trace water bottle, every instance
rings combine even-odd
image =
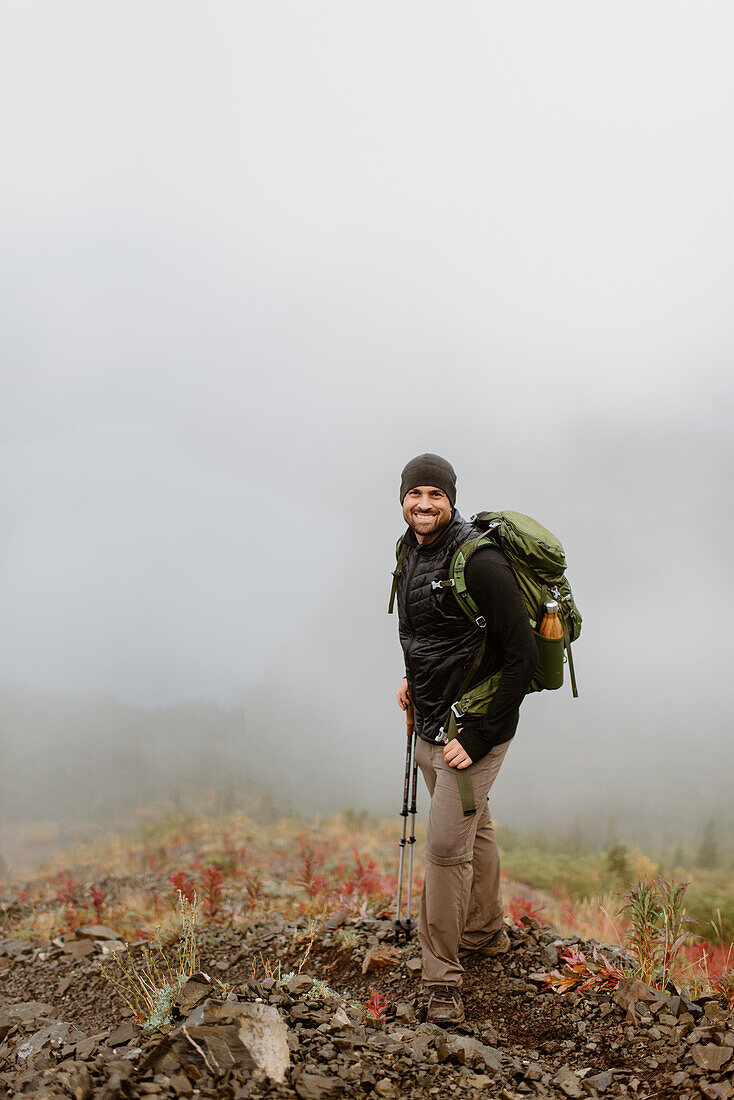
[[[544,605],[544,614],[541,622],[538,628],[538,633],[543,637],[551,639],[555,639],[562,638],[564,633],[562,624],[559,613],[560,609],[557,600],[548,600]]]

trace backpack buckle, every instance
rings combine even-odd
[[[433,590],[447,588],[451,588],[455,586],[455,582],[453,578],[445,580],[437,581],[434,580],[430,582]]]
[[[479,615],[475,620],[475,624],[481,629],[485,629],[487,624],[486,623],[486,619],[483,615]]]

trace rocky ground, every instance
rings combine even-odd
[[[309,933],[305,925],[274,918],[243,931],[213,927],[199,933],[200,971],[179,991],[170,1028],[147,1036],[98,966],[122,949],[129,960],[139,959],[142,945],[121,945],[112,929],[89,927],[50,942],[0,940],[0,1096],[102,1098],[154,1096],[312,1098],[373,1096],[396,1100],[452,1095],[464,1097],[619,1097],[726,1100],[734,1096],[734,1018],[715,1000],[690,1001],[680,990],[665,995],[627,978],[614,993],[559,995],[544,989],[541,975],[556,965],[564,941],[532,919],[511,930],[513,952],[497,960],[469,960],[464,978],[467,1024],[449,1031],[425,1024],[416,939],[398,945],[391,922],[349,917],[345,912]],[[364,1009],[374,986],[380,991],[382,1008]]]

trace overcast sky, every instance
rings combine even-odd
[[[461,512],[510,507],[534,515],[565,541],[572,583],[585,620],[576,660],[584,701],[533,700],[597,743],[643,704],[664,729],[710,708],[717,738],[731,737],[728,713],[730,523],[733,204],[734,10],[729,2],[407,3],[352,2],[5,3],[0,13],[2,408],[1,679],[38,688],[105,692],[148,707],[204,696],[230,707],[283,681],[309,682],[314,710],[336,681],[358,696],[358,732],[385,725],[401,669],[395,624],[384,615],[395,541],[402,527],[397,492],[401,467],[413,454],[436,450],[455,463]]]

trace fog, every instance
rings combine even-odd
[[[730,5],[724,3],[300,4],[296,3],[6,4],[0,38],[2,299],[2,516],[0,692],[3,818],[85,815],[78,789],[94,790],[110,812],[130,808],[107,785],[124,757],[127,795],[170,798],[201,776],[203,746],[214,788],[217,770],[289,809],[327,812],[347,805],[390,814],[400,799],[404,741],[394,694],[403,671],[395,621],[385,615],[395,542],[402,529],[398,492],[400,468],[417,452],[438,451],[456,466],[460,512],[508,508],[532,514],[561,537],[585,627],[575,650],[580,699],[567,689],[528,699],[492,805],[500,822],[561,828],[582,821],[600,835],[690,837],[710,814],[734,832],[728,660],[732,358],[731,302],[734,163]]]

